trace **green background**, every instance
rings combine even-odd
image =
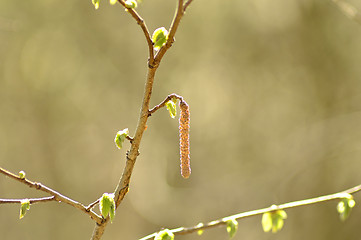
[[[216,1],[194,0],[181,23],[173,46],[163,60],[157,73],[151,105],[156,105],[172,92],[182,95],[191,107],[191,156],[192,174],[189,180],[181,179],[179,164],[178,121],[171,119],[164,108],[149,119],[128,193],[118,210],[113,224],[108,225],[103,239],[137,239],[165,227],[193,226],[202,221],[209,221],[240,212],[336,192],[360,184],[361,150],[361,25],[349,19],[330,1],[308,0],[230,0]],[[1,0],[0,5],[0,166],[16,173],[23,169],[30,180],[40,182],[84,204],[89,204],[106,192],[113,191],[123,170],[128,143],[119,151],[112,142],[117,131],[128,127],[133,135],[138,119],[147,67],[147,46],[142,32],[135,22],[120,5],[112,6],[105,0],[100,1],[100,9],[96,11],[90,1],[20,0]],[[239,230],[234,239],[318,239],[358,239],[360,235],[361,195],[355,194],[356,206],[345,224],[339,220],[335,202],[288,210],[284,228],[277,234],[263,233],[260,216],[239,221]],[[0,205],[0,239],[90,239],[94,225],[87,215],[67,205],[52,202],[32,205],[25,218],[19,220],[19,205]],[[168,27],[173,16],[175,0],[143,0],[138,9],[150,31],[162,26]],[[47,195],[0,175],[0,198],[42,197]],[[206,231],[199,237],[195,234],[179,236],[175,239],[229,239],[224,226]],[[360,1],[349,1],[361,10]]]

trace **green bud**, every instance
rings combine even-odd
[[[272,232],[275,233],[280,230],[281,230],[284,224],[284,219],[288,218],[287,217],[287,215],[285,211],[281,209],[277,210],[276,210],[268,212],[263,214],[262,219],[262,225],[263,229],[265,232],[269,232],[272,228]],[[277,207],[276,205],[272,205],[272,207],[276,209]]]
[[[19,219],[21,219],[25,216],[26,212],[26,211],[30,209],[30,201],[28,199],[24,199],[21,201],[20,214]]]
[[[157,233],[157,234],[154,239],[155,240],[174,240],[174,235],[169,229],[165,229],[161,231]]]
[[[25,179],[25,177],[26,175],[24,171],[20,171],[19,174],[19,178],[21,179]]]
[[[124,2],[126,3],[125,4],[126,8],[131,8],[129,9],[137,8],[137,1],[135,0],[128,0]]]
[[[101,0],[92,0],[92,4],[94,5],[95,9],[98,9],[99,7],[99,1]]]
[[[168,110],[171,117],[171,118],[175,118],[176,114],[177,114],[176,105],[174,101],[171,100],[166,103],[166,107]]]
[[[111,221],[111,223],[114,218],[115,214],[115,207],[114,194],[110,193],[104,193],[101,198],[99,204],[100,211],[103,218],[105,218],[109,215]]]
[[[126,129],[124,129],[120,131],[118,131],[115,137],[114,141],[116,145],[118,148],[119,149],[123,148],[122,147],[123,142],[125,141],[126,137],[128,137],[129,131],[127,127]]]
[[[161,48],[166,42],[168,38],[168,31],[163,27],[159,28],[158,28],[153,32],[152,39],[152,40],[154,44],[154,49],[157,50]]]
[[[344,194],[337,206],[337,211],[339,212],[341,221],[345,221],[349,216],[352,209],[355,205],[356,204],[354,200],[352,195],[350,194]]]
[[[113,5],[115,5],[117,1],[118,0],[110,0],[110,4]]]
[[[232,238],[234,237],[238,229],[238,223],[236,219],[231,219],[233,220],[228,220],[227,223],[227,232],[229,233],[229,237]]]

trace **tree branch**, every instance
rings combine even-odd
[[[309,199],[291,202],[279,205],[277,207],[273,206],[261,209],[245,212],[226,217],[203,224],[199,224],[195,226],[186,228],[182,227],[170,230],[173,234],[178,235],[188,234],[191,233],[222,225],[226,225],[228,220],[236,219],[240,219],[254,216],[259,215],[276,210],[292,208],[329,201],[339,199],[344,197],[346,193],[351,194],[361,191],[361,184],[354,187],[337,193],[331,194]],[[138,240],[146,240],[155,237],[157,233],[153,233],[149,235]]]
[[[130,14],[136,21],[138,25],[140,25],[141,28],[145,36],[147,42],[149,54],[149,65],[152,66],[153,64],[154,59],[154,55],[153,42],[152,42],[150,34],[146,25],[145,22],[135,10],[131,8],[127,8],[124,1],[122,0],[118,0],[118,1]]]
[[[30,181],[25,178],[21,178],[18,176],[0,167],[0,173],[1,173],[6,176],[18,181],[26,185],[31,188],[35,188],[37,190],[45,192],[49,194],[54,197],[54,200],[59,202],[63,202],[72,206],[78,209],[87,214],[94,220],[98,223],[102,223],[102,218],[92,210],[88,210],[84,205],[65,196],[46,186],[40,183]]]
[[[162,101],[162,102],[154,107],[150,110],[149,111],[149,116],[150,116],[155,112],[161,108],[165,106],[165,104],[173,98],[175,98],[181,101],[183,101],[183,97],[180,96],[174,93],[169,95]]]
[[[49,196],[51,197],[35,198],[30,198],[26,199],[29,200],[30,204],[39,203],[39,202],[43,202],[56,201],[55,196]],[[16,203],[20,203],[25,199],[0,199],[0,204],[5,204],[12,203],[12,204]]]
[[[186,1],[186,2],[183,7],[183,12],[185,12],[188,7],[192,2],[194,0],[190,0]]]

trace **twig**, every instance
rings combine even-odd
[[[94,220],[98,223],[102,223],[102,218],[92,210],[87,210],[87,209],[84,205],[65,196],[46,186],[40,183],[30,181],[30,180],[23,178],[23,179],[16,175],[0,167],[0,173],[4,174],[5,175],[26,185],[31,188],[35,188],[37,190],[45,192],[49,194],[54,197],[54,200],[59,202],[63,202],[72,206],[80,210],[89,215]]]
[[[332,0],[335,4],[341,11],[341,12],[349,18],[353,20],[359,24],[361,24],[361,15],[357,9],[355,7],[348,3],[341,0]]]
[[[170,230],[173,234],[178,235],[191,233],[210,228],[222,225],[226,225],[228,221],[234,219],[239,219],[259,215],[275,210],[274,206],[266,208],[245,212],[226,217],[203,224],[199,224],[195,226],[186,228],[182,227]],[[361,184],[352,188],[336,193],[309,199],[291,202],[279,205],[278,205],[276,209],[285,209],[303,206],[334,200],[338,199],[343,198],[345,193],[352,194],[361,191]],[[153,233],[149,235],[138,240],[146,240],[155,237],[157,233]]]
[[[118,0],[118,1],[131,15],[136,21],[138,25],[140,25],[141,28],[145,36],[147,42],[149,54],[149,66],[153,66],[154,57],[154,53],[153,42],[152,42],[150,34],[146,25],[145,22],[135,10],[131,8],[127,8],[124,1],[122,0]]]
[[[174,93],[169,95],[162,101],[162,102],[154,107],[150,110],[149,111],[149,116],[150,116],[155,112],[161,108],[165,106],[165,104],[173,98],[175,98],[179,100],[183,101],[183,97],[180,96]]]
[[[194,0],[190,0],[186,1],[186,2],[183,7],[183,12],[185,12],[188,7],[192,2]]]
[[[44,202],[55,201],[55,197],[53,196],[49,196],[51,197],[35,198],[27,198],[28,201],[29,199],[30,204],[39,203],[39,202],[43,203]],[[25,199],[0,199],[0,204],[6,204],[10,203],[12,204],[16,203],[20,203]]]

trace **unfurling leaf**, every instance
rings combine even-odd
[[[27,199],[23,199],[21,202],[20,212],[19,219],[21,219],[25,216],[26,212],[26,211],[30,209],[30,201]]]
[[[174,240],[174,235],[169,229],[165,229],[161,231],[157,233],[157,234],[154,239],[155,240]]]
[[[24,171],[20,171],[19,174],[19,178],[21,179],[25,179],[25,177],[26,175]]]
[[[115,214],[115,207],[114,194],[110,193],[104,193],[101,198],[99,204],[100,211],[103,218],[105,218],[109,215],[111,221],[111,223],[114,218]]]
[[[168,38],[168,31],[163,27],[159,28],[158,28],[153,32],[152,39],[152,40],[154,44],[154,49],[157,50],[161,48],[166,42]]]
[[[118,131],[114,140],[115,143],[118,148],[119,149],[123,148],[122,147],[123,142],[125,141],[126,137],[128,137],[129,131],[127,127],[126,129],[124,129],[120,131]]]
[[[135,0],[128,0],[124,2],[126,3],[125,4],[126,8],[131,8],[129,9],[137,8],[137,1]]]
[[[166,103],[166,107],[168,110],[171,117],[171,118],[175,118],[175,117],[177,113],[176,109],[176,105],[174,101],[171,100]]]
[[[237,231],[238,227],[238,223],[236,219],[231,219],[233,220],[228,220],[227,223],[227,232],[229,233],[229,237],[232,238],[234,237]]]
[[[354,200],[352,195],[347,193],[346,193],[342,199],[341,197],[341,199],[337,206],[337,211],[339,212],[341,221],[345,221],[349,216],[352,209],[355,205],[356,204]]]
[[[272,228],[272,232],[275,233],[280,230],[281,230],[284,224],[284,219],[288,218],[287,217],[287,215],[285,211],[281,209],[276,210],[272,211],[263,214],[262,219],[262,225],[263,229],[265,232],[269,232]],[[273,208],[277,208],[277,206],[276,205],[272,205]]]
[[[95,9],[98,9],[99,7],[99,1],[101,0],[92,0],[92,4],[94,5]]]

